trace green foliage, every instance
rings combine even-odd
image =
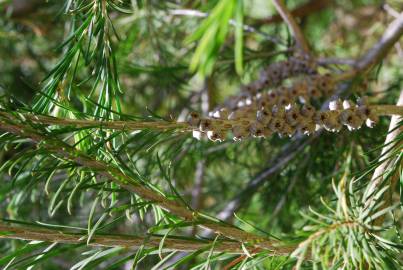
[[[373,129],[365,128],[352,132],[345,130],[335,133],[320,132],[309,138],[293,137],[249,138],[241,142],[196,140],[186,127],[173,127],[176,121],[184,122],[190,111],[199,111],[205,114],[232,94],[239,94],[240,82],[257,82],[261,70],[294,54],[292,37],[285,24],[265,23],[258,15],[272,12],[265,1],[220,0],[216,1],[130,1],[126,0],[0,1],[0,268],[5,269],[300,269],[402,269],[401,241],[403,189],[402,170],[402,134],[395,137],[387,154],[392,161],[382,175],[384,180],[374,188],[371,178],[376,168],[381,165],[380,156],[390,121],[386,116]],[[378,41],[391,17],[379,9],[380,1],[341,1],[334,2],[334,7],[310,13],[298,20],[317,58],[355,58],[359,47],[361,56]],[[403,76],[397,50],[391,49],[384,61],[349,83],[341,83],[335,93],[343,98],[369,95],[371,104],[395,104],[402,86]],[[341,64],[322,64],[318,72],[335,74],[350,71],[350,66]],[[379,21],[375,30],[362,24],[369,9],[373,11],[373,21]],[[172,205],[192,215],[185,217],[170,211]],[[303,5],[306,1],[286,1],[289,8]],[[17,2],[34,3],[22,11],[18,10]],[[129,124],[147,124],[146,128],[131,128]],[[118,128],[108,128],[110,123],[122,123]],[[352,23],[346,34],[345,20]],[[154,128],[163,124],[170,128]],[[128,247],[123,244],[138,241]],[[322,106],[322,100],[313,105]],[[24,230],[17,233],[12,228]]]
[[[193,42],[199,39],[199,42],[191,61],[190,66],[191,71],[197,71],[201,76],[211,75],[221,46],[224,44],[230,27],[230,22],[235,23],[235,66],[238,74],[242,74],[243,52],[243,0],[220,0],[212,10],[208,17],[204,20],[196,31],[190,36],[186,40],[187,43]],[[235,17],[235,21],[230,21],[231,17]]]

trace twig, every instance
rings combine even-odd
[[[401,142],[398,146],[397,144],[392,142],[403,132],[403,128],[401,125],[399,128],[399,122],[403,120],[402,117],[396,116],[392,116],[390,123],[388,134],[386,137],[381,153],[381,157],[379,160],[380,164],[375,170],[373,174],[367,189],[365,193],[366,195],[366,206],[368,207],[372,203],[375,198],[376,190],[378,190],[382,184],[385,184],[384,175],[393,165],[396,161],[396,157],[394,153],[390,153],[390,151],[393,147],[399,149],[401,146]],[[387,202],[384,207],[387,207],[391,205],[392,201],[391,195],[396,184],[399,178],[400,170],[396,170],[396,172],[392,175],[388,184],[390,187],[390,193],[385,193],[384,198]],[[397,105],[403,105],[403,91],[401,91],[400,96],[398,100]],[[375,221],[377,225],[382,224],[385,216],[383,215]]]
[[[87,244],[87,235],[78,233],[66,232],[60,230],[41,228],[36,228],[32,226],[28,226],[14,225],[0,222],[0,239],[14,239],[34,241],[40,241],[56,243],[71,244]],[[146,236],[144,237],[128,235],[95,235],[88,244],[88,246],[109,247],[119,247],[131,249],[138,249],[143,245],[147,247],[159,247],[162,237],[154,236]],[[213,241],[203,240],[195,240],[171,237],[167,237],[164,241],[163,252],[176,251],[196,251],[207,247],[211,245]],[[224,241],[217,241],[215,247],[214,252],[225,252],[241,254],[244,253],[238,242]]]
[[[292,191],[296,183],[301,177],[299,173],[296,173],[289,182],[287,186],[287,188],[283,195],[281,197],[270,216],[270,219],[268,224],[267,227],[271,227],[272,222],[276,219],[277,215],[280,213],[286,202],[290,192]],[[304,159],[304,164],[301,166],[305,166],[309,158],[305,158],[307,159]]]
[[[292,15],[286,7],[282,0],[272,0],[273,3],[280,15],[286,23],[290,29],[295,39],[298,46],[307,54],[309,54],[309,47],[304,35],[303,34],[300,28],[294,19]]]
[[[27,113],[18,113],[19,116],[32,122],[33,123],[54,126],[52,125],[63,126],[73,126],[79,128],[91,128],[108,129],[132,131],[147,129],[164,131],[174,129],[180,131],[191,131],[195,129],[186,122],[151,121],[107,121],[91,120],[71,119],[51,117],[51,116],[38,115]],[[368,107],[373,110],[375,114],[380,116],[385,115],[403,115],[403,107],[394,105],[373,105]],[[15,118],[15,116],[11,113],[0,111],[0,116],[7,118]],[[222,120],[223,123],[233,124],[237,124],[236,120]]]
[[[301,138],[294,142],[287,145],[281,152],[278,156],[269,162],[269,164],[275,164],[263,170],[250,180],[248,184],[242,191],[235,195],[233,199],[227,203],[225,208],[218,213],[217,218],[228,221],[236,211],[242,207],[246,203],[250,200],[252,196],[261,185],[265,183],[268,178],[276,174],[283,168],[292,160],[309,144],[318,136],[316,134],[309,139],[305,141]]]
[[[287,247],[280,247],[278,242],[246,232],[228,224],[213,221],[209,219],[203,214],[192,210],[174,200],[171,200],[160,194],[144,186],[134,179],[122,172],[117,168],[101,161],[96,160],[88,156],[69,145],[57,139],[46,137],[32,129],[21,124],[14,123],[8,119],[0,121],[0,129],[7,132],[29,139],[36,143],[45,142],[41,144],[48,151],[54,154],[60,158],[74,162],[84,167],[97,171],[99,175],[119,185],[126,190],[137,194],[147,200],[151,201],[167,211],[186,220],[191,221],[200,226],[211,230],[226,237],[261,248],[274,251],[278,254],[288,254],[291,249]]]
[[[398,18],[400,15],[400,13],[392,8],[389,4],[385,3],[384,5],[383,3],[383,9],[389,14],[395,18]]]
[[[197,210],[201,209],[203,181],[204,181],[205,167],[205,159],[199,160],[196,166],[195,179],[192,191],[191,192],[192,197],[191,201],[191,205],[193,209]],[[192,235],[195,235],[197,231],[197,227],[193,227],[192,230]]]
[[[365,55],[358,59],[354,67],[350,70],[337,76],[336,81],[347,80],[353,78],[359,74],[365,73],[367,71],[373,66],[381,61],[389,51],[400,38],[403,34],[403,14],[402,12],[398,18],[397,18],[390,24],[381,38]]]
[[[303,18],[309,15],[310,14],[320,11],[328,7],[331,3],[331,1],[327,0],[312,0],[302,5],[291,11],[291,15],[296,18]],[[282,17],[278,15],[275,15],[265,19],[259,20],[259,24],[265,24],[278,23],[282,21]]]
[[[325,58],[327,57],[324,57],[316,59],[317,64],[322,65],[330,65],[334,64],[339,65],[345,65],[352,66],[356,65],[356,60],[354,59],[332,58],[334,57]]]

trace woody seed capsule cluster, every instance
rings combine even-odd
[[[311,75],[316,74],[316,67],[315,63],[305,56],[301,55],[297,55],[287,60],[283,61],[276,62],[261,71],[260,75],[258,80],[251,83],[242,87],[242,91],[252,94],[255,94],[261,90],[270,87],[279,85],[282,81],[288,78],[296,76],[302,74],[306,74]]]
[[[365,122],[367,126],[372,127],[376,123],[378,119],[377,115],[373,113],[367,103],[366,98],[359,98],[356,104],[348,100],[335,100],[329,103],[329,110],[320,112],[309,104],[299,105],[295,103],[290,103],[286,105],[277,104],[273,105],[256,105],[253,110],[251,106],[242,112],[238,110],[237,115],[229,114],[223,114],[218,117],[202,118],[196,113],[191,113],[188,122],[194,129],[194,136],[200,139],[203,133],[212,141],[224,141],[230,133],[234,141],[238,141],[250,137],[270,137],[274,132],[282,136],[292,136],[298,133],[309,135],[322,127],[329,131],[334,132],[339,132],[344,124],[350,131],[359,129]]]
[[[308,103],[313,99],[317,99],[328,95],[333,92],[334,87],[334,83],[330,75],[326,74],[327,75],[314,75],[303,78],[296,81],[290,86],[281,86],[276,88],[263,91],[254,95],[244,92],[239,95],[233,96],[227,99],[225,103],[211,112],[209,116],[217,118],[223,118],[218,115],[225,114],[224,110],[229,114],[238,110],[244,110],[248,107],[257,108],[276,105],[285,106],[298,101],[302,103]]]

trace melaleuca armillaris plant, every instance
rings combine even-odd
[[[401,92],[401,67],[399,57],[399,40],[403,34],[403,20],[398,4],[380,4],[364,1],[352,1],[336,3],[312,1],[295,3],[230,0],[204,1],[117,1],[113,0],[29,1],[1,1],[0,34],[0,92],[0,182],[0,267],[7,269],[401,269],[401,182],[403,96]],[[366,21],[378,24],[370,36]]]

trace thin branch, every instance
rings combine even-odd
[[[397,149],[401,148],[401,143],[397,145],[394,141],[403,131],[403,126],[398,126],[403,119],[403,118],[398,116],[392,116],[390,123],[389,130],[385,140],[384,145],[381,152],[381,157],[379,160],[380,164],[375,170],[373,174],[365,194],[369,194],[369,197],[366,198],[366,205],[369,206],[375,198],[376,190],[378,190],[385,180],[384,178],[385,174],[390,168],[394,166],[396,159],[395,153],[390,153],[393,148]],[[384,207],[389,207],[392,203],[392,199],[393,188],[395,187],[400,175],[400,171],[401,170],[397,169],[394,174],[390,176],[390,181],[388,184],[390,187],[390,193],[385,193],[384,198],[387,202]],[[403,105],[403,89],[398,100],[397,105]],[[381,225],[383,221],[385,216],[381,216],[375,221],[377,225]]]
[[[80,151],[65,143],[57,139],[46,137],[32,129],[21,124],[14,123],[8,119],[0,119],[0,129],[4,131],[29,139],[36,143],[45,142],[40,144],[47,150],[60,158],[74,162],[84,167],[97,171],[99,175],[119,185],[126,190],[137,194],[147,200],[151,201],[167,211],[186,220],[191,221],[200,226],[211,230],[226,237],[258,247],[276,252],[278,254],[288,254],[292,249],[285,247],[280,247],[278,242],[243,231],[231,225],[220,222],[213,221],[204,214],[192,210],[174,200],[169,199],[157,192],[142,185],[136,180],[125,174],[115,167],[101,161],[96,160],[86,155]],[[11,120],[17,120],[12,118]]]
[[[38,115],[27,113],[17,113],[22,117],[36,124],[64,126],[73,126],[79,128],[90,128],[109,129],[133,131],[147,129],[158,130],[162,131],[175,129],[181,131],[191,131],[195,128],[192,127],[186,122],[151,121],[107,121],[91,120],[71,119],[51,117],[51,116]],[[373,105],[368,107],[378,116],[391,115],[403,115],[403,106],[389,105]],[[11,113],[0,111],[0,116],[7,118],[15,118],[15,116]],[[233,124],[237,124],[237,121],[233,120],[219,120],[224,123]]]
[[[30,241],[41,241],[54,243],[73,244],[87,244],[87,235],[78,233],[66,232],[60,230],[40,228],[36,228],[32,226],[28,226],[14,225],[0,222],[0,239],[14,239]],[[88,246],[105,247],[120,247],[130,249],[137,249],[143,246],[150,247],[159,247],[163,237],[153,236],[146,236],[144,237],[128,235],[95,235],[88,244]],[[194,251],[209,247],[212,243],[212,241],[206,240],[198,240],[170,237],[169,236],[164,239],[164,252],[175,251]],[[226,252],[240,254],[244,253],[239,243],[240,242],[224,241],[217,241],[215,245],[214,252]]]
[[[389,51],[400,38],[403,34],[403,14],[402,12],[398,18],[397,18],[390,24],[381,38],[366,54],[356,61],[356,63],[352,69],[348,71],[337,76],[336,81],[347,80],[353,78],[359,74],[365,73],[367,71],[372,67],[380,62],[386,55]]]
[[[309,54],[309,46],[300,28],[296,22],[293,16],[287,8],[282,0],[272,0],[273,3],[280,15],[286,23],[290,29],[295,39],[298,46],[307,54]]]
[[[315,135],[304,141],[302,138],[297,139],[294,143],[291,143],[284,147],[280,154],[270,161],[269,164],[274,164],[268,168],[266,168],[260,172],[252,179],[248,182],[247,186],[243,189],[230,201],[226,204],[225,208],[221,210],[217,216],[218,218],[226,221],[230,219],[237,210],[238,210],[252,198],[254,193],[258,190],[260,186],[267,182],[266,180],[270,177],[275,175],[282,169],[301,152],[302,152],[304,148],[312,142],[318,135]]]
[[[322,10],[328,7],[331,3],[331,1],[327,0],[312,0],[298,7],[291,11],[291,15],[295,18],[303,18],[309,15]],[[259,20],[258,24],[265,24],[278,23],[282,21],[282,17],[279,15],[275,15],[265,19]]]
[[[326,66],[327,65],[333,65],[331,64],[340,65],[355,66],[356,64],[356,60],[354,59],[332,58],[334,57],[324,57],[316,59],[317,64]]]

